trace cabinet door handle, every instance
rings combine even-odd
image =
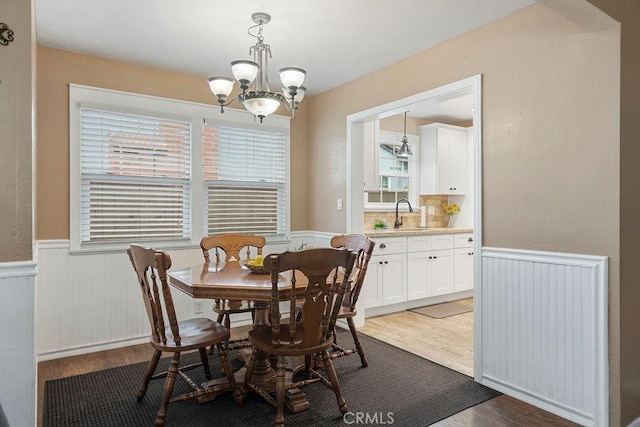
[[[384,261],[384,264],[388,264],[388,261]]]
[[[437,256],[434,256],[433,259],[437,259]]]
[[[473,255],[473,252],[469,252],[468,255]]]
[[[473,242],[473,238],[471,236],[468,240],[468,242]]]
[[[428,259],[432,259],[432,256],[429,256]]]
[[[382,249],[386,248],[386,245],[383,243],[379,245],[379,248]]]
[[[381,261],[379,261],[379,264],[381,265],[384,263]]]

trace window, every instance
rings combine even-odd
[[[71,84],[70,91],[70,243],[72,251],[122,249],[132,242],[151,241],[150,245],[164,248],[197,245],[203,235],[227,232],[251,232],[274,238],[288,239],[289,229],[288,181],[289,119],[272,115],[264,125],[255,123],[251,114],[242,110],[226,109],[220,120],[203,119],[217,113],[217,108],[207,105],[76,85]]]
[[[399,199],[406,198],[412,203],[417,204],[417,175],[416,171],[418,167],[418,136],[407,135],[414,156],[407,158],[396,157],[401,145],[401,139],[403,135],[391,132],[381,131],[380,136],[378,162],[379,166],[378,171],[380,178],[380,186],[378,191],[366,191],[365,207],[372,208],[393,207]]]
[[[281,130],[250,129],[205,123],[203,131],[203,163],[205,186],[205,221],[207,234],[226,232],[242,232],[269,235],[284,235],[286,223],[286,143],[287,135]]]
[[[191,121],[174,119],[158,115],[124,112],[114,108],[82,105],[80,109],[81,123],[80,137],[81,179],[80,191],[81,229],[81,242],[117,241],[124,239],[173,239],[190,237],[190,159]]]

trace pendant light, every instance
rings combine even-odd
[[[406,158],[407,158],[413,155],[413,154],[409,146],[408,141],[406,134],[406,118],[407,112],[405,112],[404,115],[404,133],[402,139],[402,144],[400,149],[396,155],[397,157]]]

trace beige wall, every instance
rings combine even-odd
[[[610,283],[611,397],[613,426],[619,422],[619,373],[615,367],[619,354],[617,345],[620,335],[619,321],[620,223],[619,181],[620,177],[619,125],[620,91],[619,86],[620,26],[590,33],[542,5],[536,4],[525,9],[403,61],[313,98],[310,103],[311,168],[318,172],[311,177],[312,212],[324,212],[312,216],[311,228],[331,232],[344,232],[346,225],[345,211],[321,210],[327,201],[346,195],[345,159],[347,115],[431,89],[477,74],[483,75],[483,246],[489,246],[610,256]],[[633,374],[637,385],[640,376]]]
[[[37,128],[39,137],[37,141],[36,222],[36,240],[69,239],[69,110],[68,84],[72,83],[209,104],[213,104],[215,100],[208,87],[206,79],[162,70],[115,61],[39,46],[37,50],[38,65],[37,70]],[[291,193],[293,202],[292,213],[292,230],[303,230],[308,228],[308,182],[306,170],[308,165],[307,129],[308,112],[303,102],[291,127],[291,149],[292,173],[296,178],[292,180]]]
[[[32,44],[31,5],[29,1],[16,1],[3,2],[0,8],[3,23],[14,33],[14,40],[6,46],[0,46],[0,151],[0,214],[0,262],[32,260],[32,100],[33,96],[32,83]]]

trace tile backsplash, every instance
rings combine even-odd
[[[442,207],[443,204],[448,202],[448,196],[444,195],[421,195],[419,198],[419,206],[412,206],[414,210],[413,213],[406,212],[399,212],[399,216],[403,217],[403,228],[417,228],[420,224],[420,206],[425,206],[427,211],[426,220],[426,224],[427,228],[447,227],[448,219]],[[364,213],[364,230],[371,230],[375,229],[376,220],[381,219],[386,220],[389,228],[393,228],[395,219],[395,212],[383,211],[378,212],[372,211],[368,211]],[[434,214],[428,214],[430,205],[434,208]],[[401,208],[406,208],[406,204],[402,203]]]

